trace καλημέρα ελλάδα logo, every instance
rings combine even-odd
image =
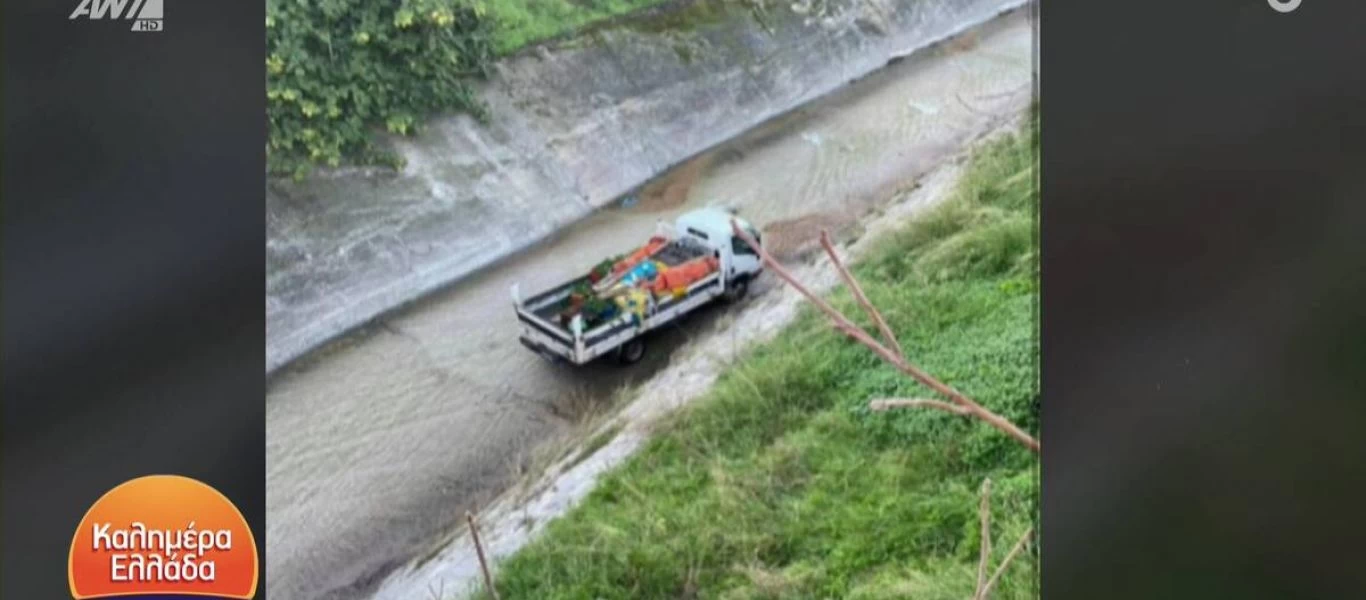
[[[1267,0],[1269,5],[1275,10],[1281,13],[1289,13],[1299,8],[1302,3],[1302,0]]]

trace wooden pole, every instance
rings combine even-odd
[[[992,590],[998,582],[1005,571],[1010,564],[1023,550],[1027,545],[1033,533],[1033,528],[1029,528],[1023,535],[1003,560],[991,577],[986,583],[981,591],[980,598],[986,600]]]
[[[980,554],[974,600],[984,600],[987,589],[986,584],[988,580],[987,569],[991,554],[990,505],[991,479],[987,478],[983,483],[981,491],[981,497],[979,510],[980,524]]]
[[[472,538],[476,547],[477,554],[485,584],[486,589],[494,600],[500,600],[500,597],[494,585],[480,538],[473,514],[467,510],[466,516]]]
[[[847,287],[856,300],[875,323],[882,335],[883,339],[897,357],[904,358],[904,353],[899,343],[891,329],[879,311],[871,303],[857,281],[840,260],[826,230],[821,230],[820,235],[820,241]]]

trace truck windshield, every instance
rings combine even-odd
[[[756,255],[756,253],[745,240],[738,236],[732,236],[732,252],[737,255]],[[754,241],[761,243],[758,234],[750,228],[746,228],[746,232],[756,240]]]

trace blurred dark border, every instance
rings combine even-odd
[[[4,45],[3,298],[3,521],[3,563],[0,567],[0,597],[19,599],[68,598],[66,555],[76,523],[95,500],[118,483],[145,474],[168,473],[197,477],[222,491],[243,510],[264,552],[264,164],[264,3],[223,0],[165,0],[163,32],[133,33],[129,21],[67,20],[80,0],[6,0],[3,6]]]
[[[1276,13],[1262,0],[1212,0],[1205,2],[1054,2],[1042,6],[1043,312],[1044,463],[1043,590],[1047,598],[1366,598],[1366,570],[1359,568],[1366,413],[1366,110],[1366,3],[1307,0],[1292,14]],[[4,5],[3,338],[3,558],[0,593],[5,598],[65,598],[65,555],[73,528],[91,502],[116,483],[148,473],[178,473],[202,479],[233,498],[264,541],[264,229],[261,197],[264,136],[263,3],[168,0],[164,33],[135,35],[119,23],[66,21],[77,1],[9,0]]]
[[[1199,2],[1048,2],[1042,4],[1042,329],[1043,440],[1042,590],[1048,600],[1068,598],[1366,598],[1360,536],[1366,529],[1360,498],[1366,483],[1366,163],[1366,2],[1305,0],[1295,12],[1281,15],[1264,0],[1210,0]]]

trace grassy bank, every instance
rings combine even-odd
[[[964,598],[973,595],[979,546],[978,490],[985,477],[993,478],[993,567],[1025,529],[1035,524],[1037,465],[1034,456],[994,429],[961,417],[926,411],[872,413],[866,408],[869,398],[935,396],[854,343],[834,333],[822,316],[808,310],[775,340],[761,346],[723,376],[709,394],[669,420],[645,448],[610,476],[577,508],[550,525],[544,535],[502,564],[497,584],[504,598]],[[1033,433],[1038,431],[1036,344],[1037,254],[1033,233],[1035,164],[1031,129],[978,151],[953,198],[882,242],[854,269],[869,297],[884,313],[912,361]],[[1017,559],[994,592],[993,598],[1035,598],[1036,562],[1031,552]],[[849,315],[862,315],[842,288],[832,298]]]
[[[574,31],[588,25],[662,3],[666,0],[484,0],[483,5],[494,22],[494,48],[500,53],[510,53],[528,45]]]

